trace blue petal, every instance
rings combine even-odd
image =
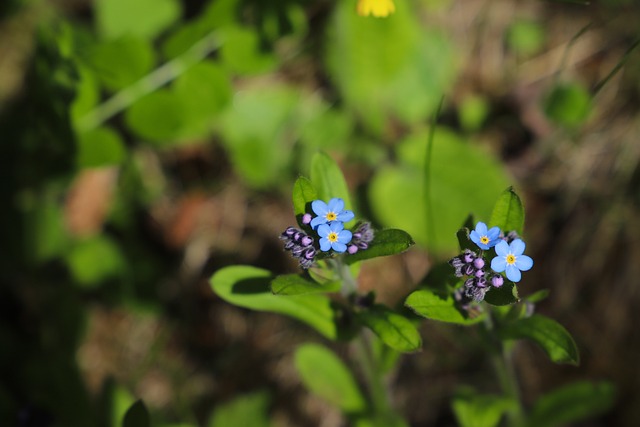
[[[333,242],[331,246],[336,252],[341,253],[346,251],[347,247],[345,244],[338,242]]]
[[[523,271],[527,271],[531,269],[533,265],[533,259],[526,255],[520,255],[516,257],[515,267],[516,266],[519,270]]]
[[[348,230],[344,230],[338,233],[338,242],[344,244],[348,243],[351,241],[352,237],[352,232]]]
[[[328,211],[336,213],[341,212],[344,208],[344,201],[340,198],[333,198],[329,201],[328,206]]]
[[[340,233],[344,228],[344,226],[342,222],[338,221],[332,221],[329,225],[331,231],[336,233]]]
[[[337,219],[338,221],[347,222],[354,218],[354,214],[352,211],[346,210],[337,215]]]
[[[326,237],[331,231],[331,230],[330,226],[326,224],[323,224],[319,226],[317,230],[319,236],[324,237]]]
[[[470,239],[477,245],[481,247],[482,243],[480,241],[481,236],[476,230],[472,230],[470,234]]]
[[[314,229],[320,225],[321,224],[323,224],[327,222],[326,218],[323,216],[317,216],[310,222],[310,226]]]
[[[507,265],[506,260],[504,256],[497,256],[499,257],[494,257],[491,262],[491,266],[492,270],[499,273],[505,271],[506,265]]]
[[[332,246],[331,243],[328,238],[324,237],[319,240],[320,248],[321,250],[325,252],[330,250]]]
[[[478,222],[476,225],[475,230],[479,235],[483,236],[487,234],[487,228],[486,224],[482,222]]]
[[[511,253],[512,253],[516,256],[522,255],[525,249],[525,243],[520,239],[515,239],[510,245]]]
[[[487,235],[487,236],[490,240],[494,240],[497,239],[500,233],[500,228],[496,226],[488,230]]]
[[[314,200],[311,205],[313,212],[320,216],[324,217],[329,211],[327,204],[325,203],[321,200]]]
[[[519,282],[521,279],[521,273],[519,269],[516,266],[512,265],[507,265],[506,268],[506,272],[507,278],[513,282]]]
[[[500,256],[505,257],[510,253],[510,249],[509,244],[507,244],[505,240],[500,240],[496,245],[494,249],[495,249],[496,254]]]

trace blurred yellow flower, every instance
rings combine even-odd
[[[357,13],[362,16],[367,16],[371,14],[375,17],[385,17],[394,12],[395,12],[395,6],[393,0],[358,0],[357,7]]]

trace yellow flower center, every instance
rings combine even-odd
[[[362,16],[372,15],[375,17],[386,17],[391,13],[395,12],[395,5],[393,0],[358,0],[357,9],[357,13]]]
[[[327,238],[331,243],[338,241],[338,234],[334,232],[330,232],[327,236]]]
[[[326,215],[326,219],[329,221],[333,221],[337,219],[337,216],[335,212],[328,212]]]
[[[513,254],[509,254],[506,256],[506,260],[507,264],[513,265],[516,261],[516,256],[513,255]]]
[[[487,244],[491,241],[490,240],[487,236],[483,236],[480,238],[480,242],[486,245]]]

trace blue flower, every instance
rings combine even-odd
[[[342,222],[338,221],[334,221],[328,224],[322,224],[319,226],[317,231],[319,236],[321,237],[319,241],[320,249],[325,252],[331,249],[339,253],[345,252],[347,248],[346,244],[350,242],[352,238],[352,234],[351,231],[345,230]]]
[[[533,259],[523,253],[525,249],[525,244],[521,239],[516,239],[510,244],[502,240],[495,246],[495,251],[498,256],[494,257],[491,262],[491,267],[494,271],[499,273],[505,271],[507,278],[513,282],[519,282],[521,279],[521,271],[527,271],[533,267]]]
[[[348,210],[344,210],[344,201],[340,198],[332,198],[328,204],[319,199],[312,202],[312,209],[317,216],[318,216],[311,220],[310,226],[315,230],[319,225],[333,222],[334,221],[347,222],[354,218],[354,213]]]
[[[476,225],[475,230],[471,231],[470,236],[471,240],[479,247],[484,250],[487,250],[496,245],[500,239],[499,238],[500,232],[500,228],[496,226],[488,230],[486,224],[482,222],[478,222]]]

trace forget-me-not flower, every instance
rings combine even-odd
[[[521,239],[516,239],[510,244],[502,240],[495,246],[495,251],[497,256],[492,259],[491,263],[491,267],[494,271],[499,273],[505,271],[507,278],[513,282],[519,282],[521,279],[521,271],[527,271],[533,267],[533,259],[526,255],[523,255],[525,248],[525,244]]]
[[[476,225],[475,230],[472,230],[470,234],[470,239],[479,247],[484,250],[487,250],[496,245],[500,241],[499,237],[500,233],[500,228],[496,226],[488,229],[486,224],[482,222],[478,222]]]
[[[321,200],[314,200],[311,205],[312,209],[317,216],[311,220],[310,225],[315,230],[319,225],[324,224],[331,223],[335,221],[343,222],[347,222],[354,218],[354,213],[349,210],[344,210],[344,201],[340,198],[333,198],[327,203]]]
[[[320,224],[317,230],[318,234],[321,238],[319,239],[320,249],[325,252],[326,252],[332,249],[336,252],[341,253],[345,252],[347,248],[347,244],[352,240],[352,232],[344,229],[343,223],[339,221],[334,221],[327,224]]]

